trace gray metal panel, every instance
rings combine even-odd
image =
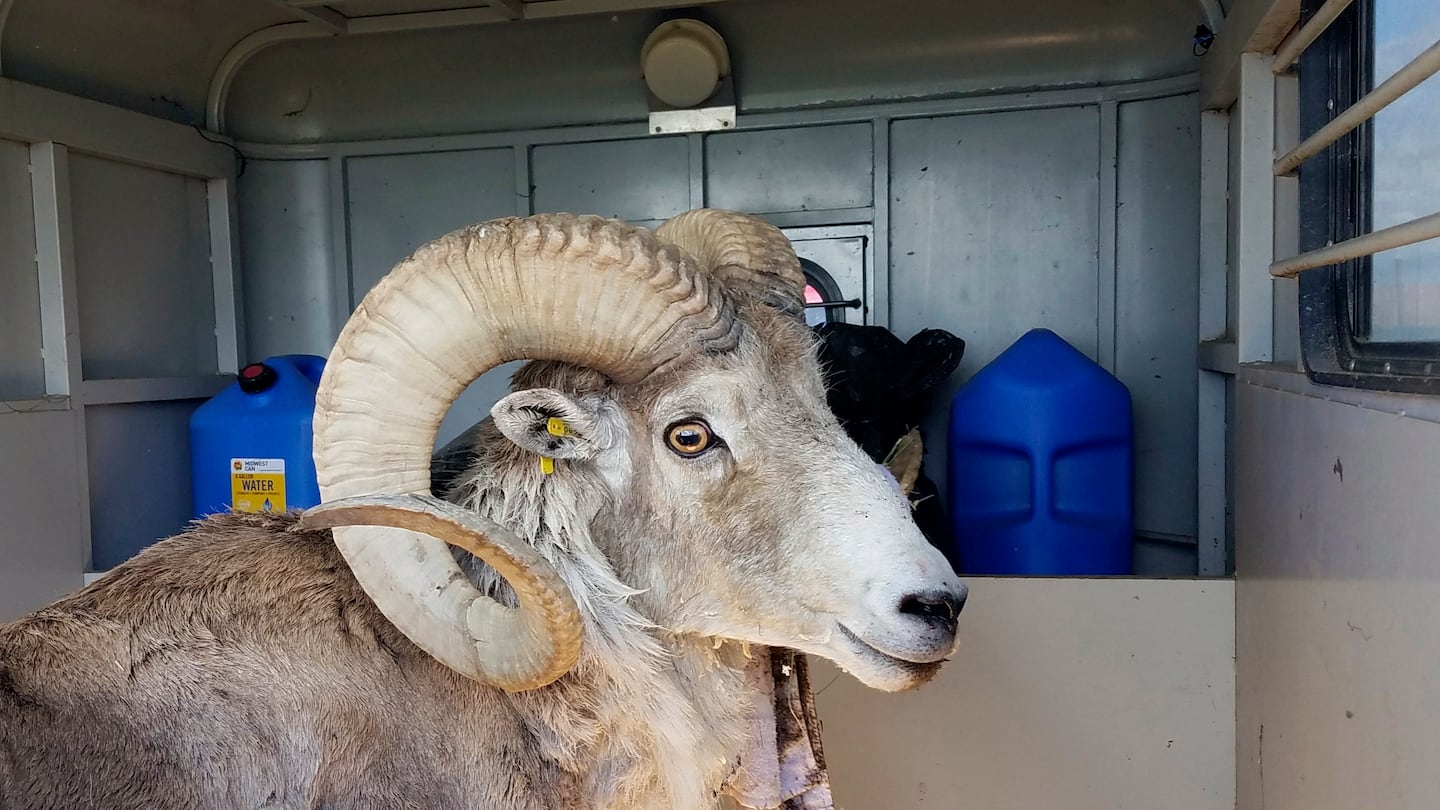
[[[1119,109],[1119,155],[1117,203],[1116,376],[1129,388],[1134,402],[1136,482],[1135,518],[1137,531],[1189,538],[1196,536],[1197,404],[1196,378],[1199,283],[1199,114],[1198,95],[1124,104]]]
[[[706,202],[711,207],[758,213],[865,207],[872,204],[872,125],[860,124],[717,134],[705,138]]]
[[[208,206],[204,181],[77,154],[69,160],[80,330],[84,340],[83,373],[87,379],[210,375],[217,371],[213,280],[209,257]]]
[[[1227,137],[1228,143],[1227,201],[1226,288],[1226,334],[1233,338],[1236,334],[1239,308],[1238,244],[1237,239],[1240,230],[1237,221],[1238,207],[1233,200],[1233,194],[1240,184],[1239,171],[1241,147],[1238,104],[1230,109]]]
[[[947,403],[958,385],[1032,327],[1049,327],[1093,358],[1097,353],[1099,191],[1098,187],[1099,115],[1094,106],[896,121],[891,128],[890,273],[891,329],[905,339],[924,328],[944,328],[968,341],[961,370],[937,396],[935,412],[926,424],[927,471],[944,492]]]
[[[46,143],[60,144],[70,150],[124,163],[203,178],[221,178],[230,176],[237,171],[236,154],[224,144],[200,136],[193,127],[181,125],[151,116],[7,78],[0,77],[0,137],[40,146]]]
[[[951,0],[910,0],[895,14],[864,0],[788,0],[784,2],[729,2],[706,6],[704,13],[727,38],[735,64],[738,102],[742,113],[852,102],[990,92],[1000,89],[1094,84],[1181,75],[1199,69],[1189,47],[1195,25],[1205,20],[1195,0],[1124,0],[1060,3],[1049,0],[1015,0],[1005,3],[962,3]],[[335,37],[280,44],[262,50],[240,68],[229,94],[227,129],[245,141],[308,142],[491,131],[570,124],[645,120],[646,109],[638,62],[640,46],[662,13],[623,14],[370,36]]]
[[[85,411],[92,522],[92,567],[103,571],[124,561],[151,543],[180,531],[192,516],[188,423],[190,416],[203,400],[87,407]]]
[[[840,308],[829,311],[831,320],[851,324],[863,324],[866,302],[867,243],[870,235],[857,232],[849,236],[853,229],[837,229],[838,233],[827,236],[805,236],[821,229],[799,229],[786,232],[798,257],[814,262],[827,273],[838,288],[840,300],[861,300],[861,308]],[[820,315],[825,311],[813,310],[806,313]]]
[[[45,394],[45,379],[41,348],[40,311],[28,145],[0,139],[0,292],[0,371],[0,400],[25,399]]]
[[[1198,559],[1197,546],[1189,542],[1171,542],[1138,537],[1133,548],[1132,559],[1133,569],[1138,575],[1151,578],[1174,577],[1196,577],[1198,570]]]
[[[250,161],[238,184],[243,303],[247,358],[253,360],[284,353],[327,354],[340,327],[332,305],[334,294],[329,227],[330,197],[326,160],[310,161]]]
[[[0,514],[5,514],[5,528],[0,539],[0,624],[39,608],[80,585],[86,553],[79,498],[79,450],[76,445],[73,412],[64,410],[32,413],[0,413]]]
[[[501,365],[484,374],[470,385],[458,398],[447,413],[437,432],[436,447],[442,447],[457,435],[488,416],[493,405],[510,392],[510,379],[523,365],[522,360]]]
[[[476,151],[398,155],[352,158],[346,161],[352,306],[357,304],[375,283],[419,246],[465,225],[517,213],[513,151],[507,148]]]
[[[1433,398],[1397,396],[1314,386],[1294,371],[1241,367],[1236,386],[1235,479],[1238,771],[1238,808],[1431,808],[1440,806],[1440,784],[1434,764],[1440,757],[1435,676],[1440,667],[1436,630],[1440,607],[1440,545],[1435,539],[1440,520],[1440,424],[1409,412],[1415,407],[1433,411]]]
[[[899,697],[871,689],[823,659],[812,658],[817,708],[824,720],[825,750],[837,807],[908,810],[1235,810],[1235,667],[1231,660],[1235,639],[1235,583],[1226,581],[1003,577],[969,577],[970,599],[960,623],[961,651],[924,687]],[[1435,802],[1275,803],[1270,810],[1305,808],[1434,808]],[[1303,760],[1270,758],[1271,728],[1267,728],[1266,777],[1274,769],[1305,775]],[[1275,662],[1277,681],[1302,669],[1308,658],[1302,654]],[[1338,730],[1305,738],[1320,748],[1345,735]],[[1310,717],[1338,715],[1331,728],[1345,722],[1342,712],[1317,710],[1309,706]],[[1401,758],[1373,752],[1374,767]],[[1357,684],[1356,692],[1379,702],[1386,698]],[[1259,801],[1239,804],[1239,810],[1261,810]],[[1287,735],[1278,747],[1301,743]]]
[[[689,151],[686,138],[682,136],[651,139],[536,146],[531,153],[533,205],[535,212],[559,212],[589,213],[616,217],[633,222],[664,219],[689,209]]]
[[[1194,0],[1085,0],[1077,3],[1034,0],[976,3],[951,0],[915,0],[881,6],[862,0],[790,0],[766,3],[727,3],[714,10],[737,54],[737,91],[745,110],[797,107],[826,103],[993,92],[997,89],[1099,83],[1181,74],[1198,69],[1187,45],[1203,15]]]
[[[516,162],[512,148],[469,151],[368,157],[347,159],[347,188],[353,301],[357,303],[366,292],[398,262],[424,243],[460,227],[493,218],[522,213],[515,183]],[[486,416],[493,404],[509,390],[509,378],[521,366],[518,362],[502,366],[483,375],[455,401],[438,431],[437,446],[441,445]]]
[[[242,139],[268,142],[319,141],[390,137],[402,134],[447,134],[602,121],[644,120],[647,110],[639,66],[639,50],[646,33],[641,18],[626,14],[614,25],[605,17],[565,19],[515,25],[485,26],[281,43],[258,52],[238,70],[227,98],[226,129]]]
[[[228,0],[106,0],[17,0],[3,28],[4,76],[185,123],[202,122],[209,79],[230,47],[242,37],[265,26],[296,19],[277,4]]]

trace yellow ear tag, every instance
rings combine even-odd
[[[556,417],[551,417],[547,419],[546,430],[551,436],[562,437],[569,435],[564,420]],[[544,475],[548,475],[553,474],[555,467],[553,458],[547,457],[541,457],[541,470]]]

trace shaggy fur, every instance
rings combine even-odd
[[[0,807],[10,810],[49,808],[481,808],[698,807],[733,768],[749,706],[741,679],[743,659],[733,645],[716,653],[708,644],[656,638],[635,627],[630,640],[616,640],[627,657],[608,661],[592,647],[573,671],[547,689],[510,695],[462,678],[428,657],[391,626],[355,582],[327,534],[298,531],[291,516],[232,515],[208,519],[186,533],[156,545],[93,586],[0,631]],[[672,805],[665,795],[686,795]]]
[[[836,658],[887,688],[910,688],[933,676],[955,630],[898,615],[895,607],[906,587],[958,587],[909,521],[907,508],[828,412],[808,330],[794,321],[756,303],[742,310],[747,329],[739,347],[643,385],[617,386],[591,371],[549,363],[529,364],[514,387],[583,416],[585,453],[542,474],[521,408],[471,431],[466,471],[445,495],[512,528],[554,564],[576,598],[584,624],[584,646],[578,665],[550,686],[514,695],[467,680],[425,655],[383,617],[355,581],[328,534],[300,531],[293,516],[218,515],[152,547],[90,587],[0,630],[0,807],[5,810],[217,808],[426,808],[696,810],[711,808],[744,747],[752,697],[744,676],[748,644],[771,644]],[[704,417],[725,442],[699,459],[683,459],[663,444],[667,424]],[[832,629],[840,619],[862,634],[888,621],[887,647],[926,656],[918,665],[834,643]],[[487,566],[463,554],[458,558],[478,587],[506,603],[514,597]]]

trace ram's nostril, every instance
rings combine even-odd
[[[965,595],[939,591],[907,595],[902,598],[899,605],[899,612],[926,620],[937,621],[952,625],[956,622],[965,602]]]

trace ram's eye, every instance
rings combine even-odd
[[[689,420],[674,424],[667,428],[665,434],[667,445],[673,451],[683,457],[690,458],[699,456],[719,442],[706,423],[696,420]]]

